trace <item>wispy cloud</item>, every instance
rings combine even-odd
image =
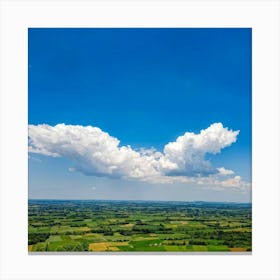
[[[42,161],[42,160],[35,157],[29,155],[28,158],[30,160],[31,160],[41,163]]]
[[[37,153],[53,157],[64,157],[73,161],[77,165],[68,169],[70,172],[79,171],[86,175],[133,179],[155,183],[166,183],[183,182],[188,183],[195,182],[204,184],[209,178],[217,185],[224,187],[237,186],[242,180],[237,178],[240,176],[231,177],[235,173],[222,167],[217,169],[213,167],[210,161],[205,159],[206,154],[215,154],[220,153],[222,149],[231,145],[236,142],[239,131],[234,131],[224,127],[221,123],[214,123],[204,130],[197,134],[191,132],[187,132],[172,142],[166,144],[162,152],[152,149],[143,148],[138,150],[131,148],[131,146],[120,146],[120,141],[116,138],[111,136],[97,127],[59,124],[55,126],[51,126],[46,124],[38,125],[29,125],[29,153]],[[225,176],[224,179],[216,179]]]

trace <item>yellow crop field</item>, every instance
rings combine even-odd
[[[238,248],[237,247],[235,248],[230,248],[230,251],[235,252],[242,252],[246,251],[246,248],[240,248],[242,247]]]
[[[97,243],[93,243],[89,244],[89,249],[92,251],[105,251],[107,250],[112,251],[116,251],[120,250],[115,246],[124,246],[128,245],[128,242],[99,242]]]
[[[106,243],[92,243],[90,244],[89,245],[89,249],[92,251],[106,251],[107,248]]]
[[[109,247],[109,250],[112,251],[117,251],[121,250],[117,247],[116,247],[112,246],[114,247]]]

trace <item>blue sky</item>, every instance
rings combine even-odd
[[[120,29],[116,28],[102,29],[83,29],[31,28],[28,33],[28,85],[28,117],[30,125],[46,124],[50,127],[63,123],[70,129],[69,125],[76,125],[97,127],[120,141],[119,147],[130,145],[134,152],[144,148],[148,149],[152,147],[162,153],[166,145],[188,132],[198,134],[215,123],[222,123],[224,128],[240,132],[234,141],[216,154],[205,152],[204,159],[210,161],[212,169],[223,167],[227,170],[234,170],[234,176],[240,176],[245,183],[251,183],[251,29],[219,28],[199,29],[195,28],[165,29]],[[125,173],[118,172],[118,176],[106,176],[106,172],[97,176],[94,170],[85,176],[84,160],[75,158],[74,165],[84,165],[73,172],[69,172],[68,168],[73,166],[73,158],[69,158],[69,151],[58,157],[47,155],[45,151],[58,151],[58,147],[49,146],[38,152],[39,143],[36,153],[30,153],[29,162],[29,197],[44,198],[148,199],[201,200],[251,201],[250,190],[240,190],[236,188],[220,188],[197,185],[198,179],[207,175],[199,173],[193,175],[194,179],[191,183],[179,182],[160,184],[143,179],[139,180]],[[172,176],[172,172],[161,171],[165,175]],[[46,143],[41,134],[40,143]],[[179,172],[187,172],[187,167]],[[231,179],[227,177],[221,180]]]

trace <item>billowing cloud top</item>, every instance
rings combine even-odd
[[[40,125],[29,125],[29,152],[41,154],[54,157],[64,157],[74,161],[76,165],[71,171],[77,170],[87,175],[138,179],[143,181],[158,182],[164,183],[166,182],[181,181],[186,182],[195,177],[206,177],[211,174],[219,174],[225,176],[233,173],[232,171],[221,168],[217,169],[213,168],[210,162],[205,159],[205,154],[217,154],[224,148],[229,146],[237,140],[238,131],[234,131],[224,127],[221,123],[215,123],[198,134],[187,132],[183,135],[177,138],[175,142],[171,142],[165,145],[163,152],[156,151],[154,148],[135,150],[128,146],[120,146],[120,141],[116,138],[111,136],[97,127],[59,124],[54,126],[44,124]]]

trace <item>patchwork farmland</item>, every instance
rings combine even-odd
[[[252,228],[251,217],[251,204],[196,202],[170,202],[148,201],[90,201],[66,200],[62,201],[56,200],[29,200],[28,215],[28,252],[35,252],[113,252],[234,252],[242,252],[251,251]]]

